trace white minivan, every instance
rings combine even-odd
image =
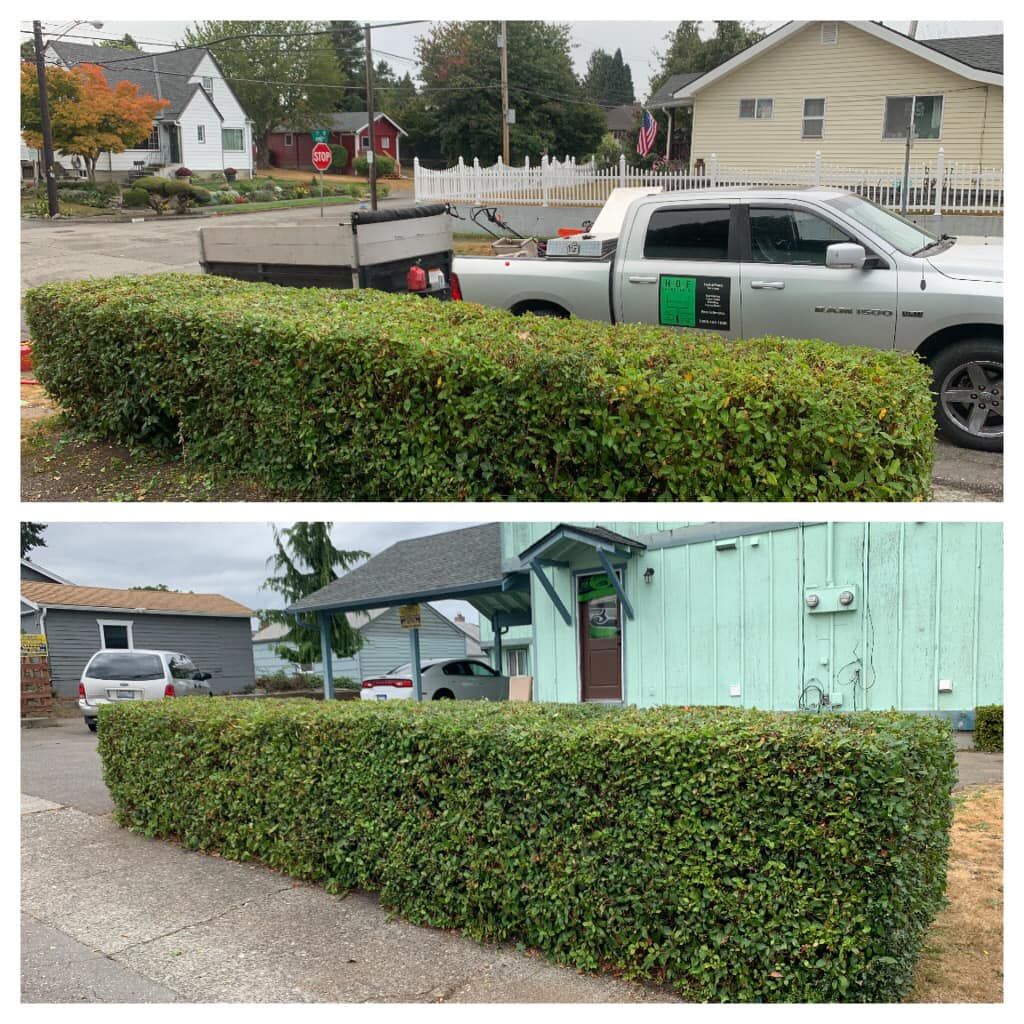
[[[153,700],[171,697],[212,695],[209,673],[200,672],[187,656],[176,652],[135,649],[99,651],[91,657],[84,670],[78,687],[79,707],[88,728],[96,732],[99,705],[130,700]]]

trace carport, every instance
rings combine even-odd
[[[327,586],[290,606],[286,611],[298,620],[319,628],[324,669],[324,699],[335,698],[329,627],[332,614],[416,605],[422,602],[456,599],[465,600],[490,622],[495,635],[493,655],[495,666],[501,668],[501,634],[509,626],[527,625],[531,623],[530,571],[502,572],[501,524],[492,523],[398,542]],[[410,655],[416,699],[421,699],[419,628],[410,627]]]

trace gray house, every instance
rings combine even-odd
[[[331,658],[334,679],[346,677],[357,682],[382,674],[410,659],[410,645],[408,632],[400,627],[398,607],[347,613],[348,623],[363,637],[363,647],[351,658]],[[480,647],[466,627],[472,624],[453,622],[428,604],[421,605],[420,654],[425,659],[462,657],[480,653]],[[252,640],[254,662],[257,677],[302,671],[324,674],[322,661],[298,666],[279,657],[275,650],[289,630],[284,624],[272,623],[257,631]]]
[[[201,671],[211,672],[214,692],[238,691],[254,681],[253,653],[250,621],[253,611],[222,595],[83,587],[55,581],[54,575],[23,559],[21,589],[21,632],[46,634],[53,685],[60,697],[75,697],[82,669],[92,654],[101,649],[141,648],[178,651],[191,657]]]

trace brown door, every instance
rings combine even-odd
[[[577,578],[581,687],[582,701],[620,701],[622,697],[621,619],[619,602],[606,573],[584,575]]]

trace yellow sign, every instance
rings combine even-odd
[[[417,629],[421,628],[421,612],[419,604],[404,605],[399,608],[400,624],[402,629]]]
[[[48,652],[47,645],[47,637],[43,634],[31,634],[23,633],[21,636],[21,657],[42,657],[47,656]]]

